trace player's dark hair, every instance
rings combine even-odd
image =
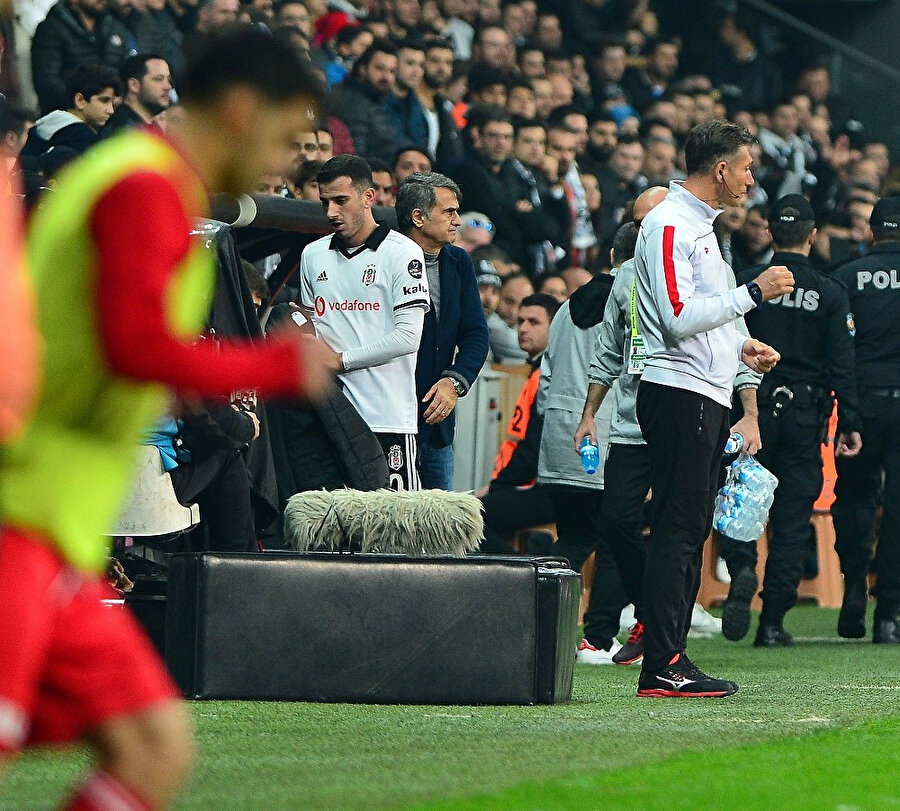
[[[741,146],[752,144],[755,140],[746,128],[728,121],[717,119],[697,125],[689,132],[685,146],[685,161],[688,175],[702,174],[708,171],[720,161],[724,160],[730,162],[735,158]]]
[[[367,162],[362,158],[353,154],[340,154],[328,160],[317,175],[317,181],[320,186],[334,181],[342,177],[349,177],[353,185],[361,192],[373,186],[372,172]]]
[[[277,103],[303,98],[315,107],[323,92],[322,83],[307,61],[289,44],[258,28],[245,26],[228,26],[204,36],[204,42],[187,65],[179,90],[180,99],[187,104],[207,104],[214,101],[230,88],[237,86],[250,86],[269,101]]]

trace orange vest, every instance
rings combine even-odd
[[[500,448],[495,463],[492,479],[496,479],[500,472],[509,462],[518,444],[525,438],[534,402],[538,389],[540,374],[539,366],[530,374],[519,395],[516,402],[513,415],[507,430],[507,436]]]

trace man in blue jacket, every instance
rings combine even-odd
[[[451,490],[453,481],[453,443],[456,401],[469,391],[485,361],[488,349],[488,332],[471,259],[465,251],[452,245],[461,221],[459,216],[460,190],[453,180],[441,174],[417,172],[409,176],[399,188],[395,205],[399,230],[423,249],[432,307],[426,314],[416,365],[416,389],[420,404],[418,431],[418,460],[423,488]]]

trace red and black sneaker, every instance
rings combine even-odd
[[[679,653],[672,659],[667,667],[660,671],[654,672],[644,670],[640,673],[637,697],[669,697],[710,698],[731,696],[737,692],[739,686],[732,681],[716,679],[704,673],[692,663],[684,653]]]
[[[613,662],[620,665],[630,665],[638,663],[643,659],[644,645],[643,637],[644,633],[644,627],[641,622],[637,622],[630,628],[630,634],[627,641],[612,658]]]

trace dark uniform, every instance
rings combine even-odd
[[[763,610],[760,624],[780,628],[785,613],[795,605],[802,569],[804,545],[809,536],[811,512],[823,485],[821,445],[833,406],[832,391],[837,395],[840,431],[848,433],[859,429],[857,386],[854,373],[854,353],[851,310],[845,286],[814,269],[804,254],[777,251],[768,264],[787,266],[795,277],[795,291],[764,303],[744,316],[750,335],[776,348],[783,357],[775,369],[764,377],[757,394],[762,447],[756,458],[779,479],[770,515],[770,540],[762,594]],[[721,551],[733,576],[745,568],[756,569],[757,545],[724,539]],[[764,267],[746,270],[738,281],[751,281]]]
[[[838,631],[845,636],[860,637],[865,634],[864,617],[867,575],[872,554],[876,499],[883,478],[883,518],[879,537],[876,567],[878,572],[875,641],[898,641],[896,618],[900,600],[900,426],[900,270],[900,199],[884,198],[873,211],[872,221],[876,236],[893,225],[898,241],[878,241],[865,256],[840,267],[834,275],[847,286],[856,326],[856,372],[860,389],[863,448],[857,457],[836,459],[838,478],[832,510],[836,534],[836,546],[845,580],[845,606]],[[892,624],[885,634],[879,631],[880,623]],[[847,604],[856,600],[857,608]]]

